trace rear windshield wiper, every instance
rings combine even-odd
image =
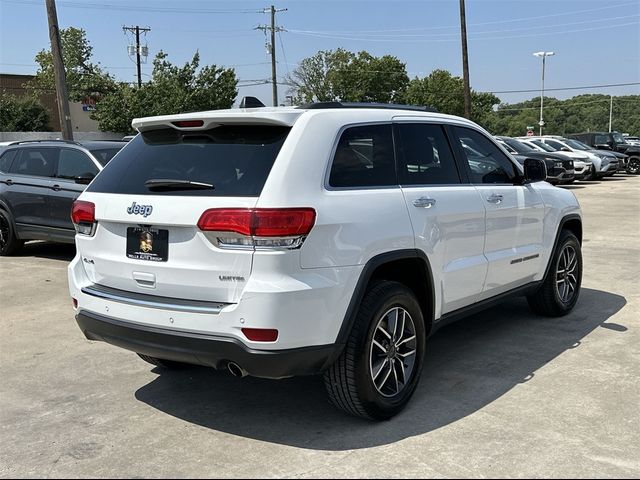
[[[144,184],[150,191],[186,190],[193,189],[199,190],[206,189],[215,189],[214,185],[206,183],[175,179],[148,179]]]

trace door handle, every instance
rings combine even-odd
[[[55,183],[52,187],[51,185],[51,189],[55,191],[60,191],[61,189],[60,185],[56,184]]]
[[[423,197],[417,199],[412,202],[415,207],[420,208],[430,208],[436,204],[436,200],[431,198]]]
[[[8,179],[5,181],[6,185],[10,186],[14,184],[13,180],[12,179]]]
[[[486,199],[489,203],[498,204],[500,204],[503,200],[503,195],[494,193]]]

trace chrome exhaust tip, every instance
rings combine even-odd
[[[242,378],[248,375],[248,373],[242,368],[237,364],[233,362],[229,362],[227,365],[228,370],[233,376]]]

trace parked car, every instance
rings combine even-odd
[[[631,145],[638,146],[640,146],[640,137],[635,136],[623,135],[625,142]]]
[[[527,158],[535,158],[544,161],[547,169],[547,176],[546,180],[553,185],[571,183],[575,181],[573,160],[560,154],[544,152],[539,151],[530,146],[525,144],[514,138],[503,136],[496,136],[495,139],[512,154],[522,166]]]
[[[621,153],[627,155],[629,159],[626,166],[627,173],[634,174],[640,173],[640,147],[626,142],[625,138],[618,132],[591,132],[585,133],[571,134],[567,137],[578,140],[596,149],[605,150],[609,150]]]
[[[121,142],[96,141],[79,143],[55,140],[11,142],[0,149],[0,255],[10,255],[17,252],[26,240],[45,240],[69,243],[73,243],[75,232],[70,216],[72,203],[93,179],[125,144]]]
[[[586,157],[592,164],[591,176],[586,178],[593,180],[616,174],[618,163],[618,159],[613,155],[604,154],[600,151],[587,148],[586,150],[581,147],[576,149],[577,145],[570,145],[563,137],[557,136],[543,136],[541,137],[533,137],[533,140],[537,140],[552,148],[557,152],[561,152],[571,156],[575,156],[575,158]]]
[[[593,163],[584,155],[577,156],[574,154],[566,152],[560,152],[541,141],[533,137],[518,137],[518,140],[527,145],[542,152],[546,152],[555,154],[562,155],[573,160],[574,166],[574,180],[583,180],[591,177],[593,172]]]
[[[590,146],[576,139],[572,139],[564,138],[563,141],[577,150],[588,151],[602,158],[606,158],[617,161],[617,173],[627,169],[629,157],[625,154],[610,150],[597,150]]]
[[[297,107],[234,109],[135,119],[132,125],[140,132],[85,190],[73,206],[77,252],[69,267],[69,283],[78,325],[87,337],[130,350],[157,367],[170,368],[185,363],[228,369],[233,375],[277,378],[322,373],[329,397],[336,406],[354,415],[376,419],[391,418],[407,404],[422,375],[427,336],[449,322],[512,295],[525,295],[534,311],[553,316],[566,315],[577,303],[582,273],[580,208],[573,193],[547,184],[544,161],[528,158],[522,168],[480,127],[465,119],[397,105],[368,105],[331,102]],[[465,145],[477,153],[468,156]]]

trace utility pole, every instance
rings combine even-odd
[[[152,30],[149,28],[142,28],[136,25],[131,27],[123,26],[123,31],[130,31],[135,34],[136,40],[135,51],[136,49],[136,57],[137,73],[138,87],[140,88],[142,84],[141,73],[141,53],[140,36],[140,32],[146,33]]]
[[[609,125],[609,133],[613,132],[612,131],[612,115],[613,99],[613,95],[610,95],[610,106]]]
[[[55,0],[46,0],[46,5],[49,28],[49,33],[52,51],[53,65],[54,72],[59,116],[62,135],[64,140],[73,140],[73,133],[69,108],[68,96],[66,86],[66,78],[62,53],[61,43],[56,10]]]
[[[284,28],[275,26],[275,15],[279,12],[287,11],[287,9],[277,9],[272,4],[269,9],[265,9],[263,13],[271,13],[271,26],[261,25],[255,28],[265,32],[270,31],[271,35],[271,41],[269,47],[269,51],[271,55],[272,73],[272,88],[273,106],[278,106],[277,80],[276,61],[275,36],[276,32],[284,31]]]
[[[465,118],[470,119],[471,117],[471,98],[469,74],[468,54],[467,41],[466,23],[465,4],[464,0],[460,0],[460,11],[461,31],[463,66],[464,102],[464,114]]]

